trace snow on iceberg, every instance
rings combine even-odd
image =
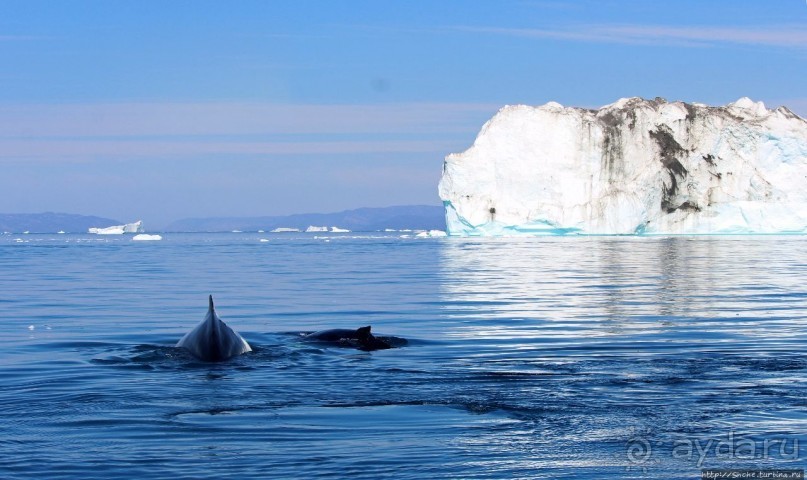
[[[136,234],[132,239],[132,240],[137,241],[157,241],[162,240],[162,236],[154,234],[155,235],[145,234]]]
[[[115,234],[120,235],[127,233],[140,233],[144,232],[141,220],[133,223],[121,225],[100,228],[96,227],[92,227],[88,229],[88,233],[94,234],[107,235]]]
[[[520,105],[504,107],[483,126],[472,147],[462,153],[446,156],[438,192],[445,205],[448,234],[457,235],[621,234],[807,233],[807,122],[783,106],[768,110],[763,103],[744,98],[721,107],[628,97],[596,110],[566,107],[553,102],[537,107]]]

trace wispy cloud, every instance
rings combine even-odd
[[[242,141],[146,140],[102,140],[80,139],[75,141],[55,140],[0,140],[0,160],[7,158],[21,159],[30,158],[44,158],[53,159],[76,158],[89,159],[106,158],[113,159],[137,157],[182,157],[191,158],[202,155],[330,155],[376,153],[448,152],[455,144],[446,141],[396,140],[316,141],[318,140],[296,142],[278,141],[258,142]]]
[[[712,26],[616,25],[579,25],[562,28],[519,28],[462,26],[448,27],[455,31],[492,34],[531,38],[589,42],[646,45],[670,45],[694,47],[714,46],[724,44],[732,44],[786,48],[807,48],[807,27],[800,25],[773,25],[755,28]]]
[[[523,0],[518,4],[521,6],[542,9],[567,10],[580,10],[586,7],[582,5],[566,1],[536,0]]]
[[[55,37],[42,36],[28,35],[6,35],[0,34],[0,41],[19,41],[42,40],[50,40]]]
[[[40,137],[184,135],[322,134],[370,134],[400,132],[415,133],[434,131],[436,126],[442,131],[466,125],[468,119],[491,114],[498,110],[498,105],[454,103],[416,103],[355,105],[306,105],[219,102],[221,103],[162,103],[35,105],[0,106],[0,137]]]
[[[374,105],[293,105],[230,103],[171,104],[29,105],[0,107],[0,161],[80,159],[89,160],[141,157],[191,157],[203,155],[326,155],[385,153],[449,152],[462,146],[455,140],[474,134],[482,123],[497,109],[495,105],[451,103],[421,103]]]

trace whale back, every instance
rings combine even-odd
[[[355,347],[364,350],[370,350],[387,349],[393,347],[386,341],[378,338],[371,334],[371,327],[370,325],[356,329],[333,329],[314,332],[307,335],[304,338],[312,341],[338,343]]]
[[[328,329],[314,332],[306,335],[306,339],[327,342],[336,342],[341,340],[354,339],[358,339],[357,330],[353,329]]]
[[[221,361],[251,351],[251,347],[240,335],[227,325],[217,316],[211,295],[209,299],[209,308],[205,319],[180,339],[176,346],[187,349],[194,357],[206,361]]]

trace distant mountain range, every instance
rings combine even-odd
[[[123,223],[113,219],[99,217],[61,213],[46,212],[35,214],[0,214],[0,232],[22,233],[27,231],[33,233],[55,233],[61,231],[69,233],[86,233],[90,227],[104,227],[114,225],[119,225]]]
[[[173,222],[163,230],[167,232],[217,232],[271,230],[278,228],[290,228],[304,230],[310,226],[320,226],[337,227],[354,231],[381,231],[385,229],[420,229],[424,230],[445,229],[445,219],[443,206],[398,206],[378,208],[362,208],[334,213],[315,213],[280,216],[195,218],[184,219]],[[33,233],[55,233],[61,231],[69,233],[86,233],[90,227],[106,227],[125,223],[118,220],[92,216],[48,212],[36,214],[0,214],[0,232],[22,233],[27,231]]]
[[[254,231],[261,230],[270,231],[277,228],[293,228],[304,230],[310,226],[322,226],[337,227],[354,231],[380,231],[386,229],[421,229],[425,230],[438,229],[445,230],[445,211],[443,206],[398,206],[378,208],[362,208],[334,213],[315,213],[280,216],[199,218],[182,219],[172,223],[164,229],[168,232],[227,232],[235,230],[246,231]]]

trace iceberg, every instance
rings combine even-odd
[[[416,237],[421,238],[435,238],[446,237],[447,233],[443,231],[439,230],[431,230],[427,231],[424,231],[417,234]]]
[[[351,231],[348,229],[344,229],[334,226],[330,229],[331,234],[332,233],[348,233]]]
[[[110,235],[114,234],[117,235],[121,235],[125,233],[140,233],[144,232],[141,220],[133,223],[115,226],[105,227],[101,228],[97,227],[90,227],[87,232],[91,234]]]
[[[155,235],[145,234],[137,234],[131,239],[134,241],[157,241],[162,240],[162,236],[154,234]]]
[[[327,226],[309,226],[305,231],[306,233],[319,232],[328,232],[329,230]]]
[[[271,233],[287,233],[300,232],[300,229],[295,228],[279,227],[272,230]]]
[[[447,234],[455,236],[496,236],[564,234],[734,234],[745,233],[807,233],[807,122],[785,107],[770,109],[745,97],[724,106],[713,107],[698,103],[669,102],[661,99],[626,98],[596,110],[568,107],[553,102],[537,107],[521,105],[505,106],[483,126],[473,145],[466,152],[447,155],[438,189],[445,208]]]

